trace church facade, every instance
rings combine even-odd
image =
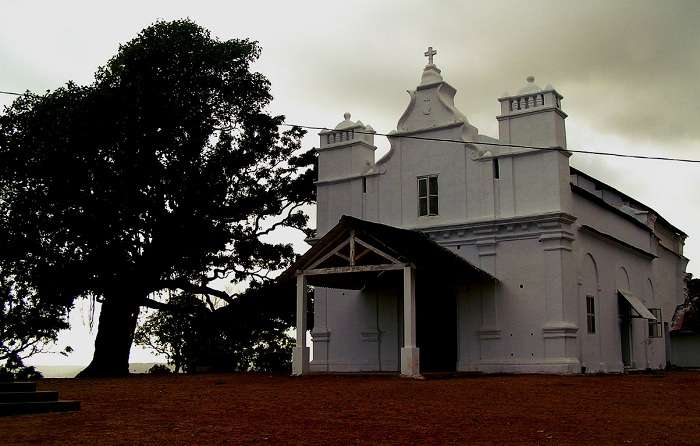
[[[685,234],[647,206],[570,165],[561,95],[552,87],[539,88],[532,77],[517,95],[500,98],[499,138],[482,135],[453,104],[456,91],[432,62],[433,50],[428,50],[430,59],[415,90],[409,91],[410,101],[389,139],[390,151],[376,160],[373,129],[347,114],[334,130],[320,132],[317,196],[317,235],[309,241],[313,246],[284,275],[297,278],[297,340],[293,363],[294,375],[315,372],[397,372],[410,377],[433,371],[466,371],[520,373],[586,373],[665,368],[668,358],[668,324],[677,305],[683,302],[686,259],[683,255]],[[313,287],[313,313],[307,317],[307,287]],[[311,322],[313,360],[304,335]]]

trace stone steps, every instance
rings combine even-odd
[[[80,410],[80,401],[59,400],[59,393],[55,391],[36,391],[36,382],[0,382],[0,416],[28,414],[52,412],[60,412]]]
[[[0,393],[9,392],[32,392],[36,391],[36,382],[0,382]]]
[[[37,391],[33,392],[0,392],[0,403],[28,402],[45,401],[57,401],[59,395],[57,391]]]
[[[80,410],[80,402],[78,401],[58,400],[60,401],[42,401],[22,402],[0,403],[0,416],[31,414],[53,412],[58,412],[75,411]]]

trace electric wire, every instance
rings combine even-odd
[[[671,157],[642,155],[628,154],[566,148],[560,147],[553,147],[535,146],[496,142],[459,140],[411,135],[374,132],[366,132],[353,130],[355,133],[382,136],[389,138],[398,138],[450,143],[461,144],[472,144],[486,146],[494,146],[535,150],[551,151],[575,153],[593,155],[649,160],[678,162],[689,163],[700,163],[698,159],[677,158]],[[296,127],[309,130],[315,130],[332,132],[336,130],[330,128],[306,125],[287,123],[281,124],[288,127]],[[1,94],[21,96],[25,93],[20,93],[7,91],[0,91]],[[33,93],[27,92],[26,94],[33,95]]]
[[[471,144],[491,146],[497,146],[513,148],[522,148],[526,149],[565,152],[618,157],[652,160],[671,161],[693,163],[700,163],[700,160],[655,156],[638,155],[596,151],[581,150],[558,147],[533,146],[507,143],[460,140],[426,137],[420,136],[373,132],[366,132],[353,130],[355,133],[389,137],[390,138],[400,138],[453,143],[462,144]],[[307,126],[296,124],[284,123],[283,125],[291,127],[297,127],[311,130],[336,131],[333,129],[322,127]]]

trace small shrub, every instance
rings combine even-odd
[[[158,375],[167,375],[172,373],[170,369],[166,365],[162,364],[154,364],[148,371],[149,374]]]
[[[25,381],[34,381],[43,378],[43,375],[32,366],[25,366],[20,358],[13,355],[4,362],[6,363],[0,366],[0,382]]]

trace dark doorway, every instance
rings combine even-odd
[[[632,322],[631,307],[627,302],[620,300],[619,305],[619,314],[620,332],[621,350],[622,360],[624,367],[628,368],[632,366]]]
[[[418,285],[416,296],[417,345],[420,350],[420,366],[421,372],[452,372],[456,371],[457,349],[457,321],[456,300],[454,292],[446,287],[424,286]]]

